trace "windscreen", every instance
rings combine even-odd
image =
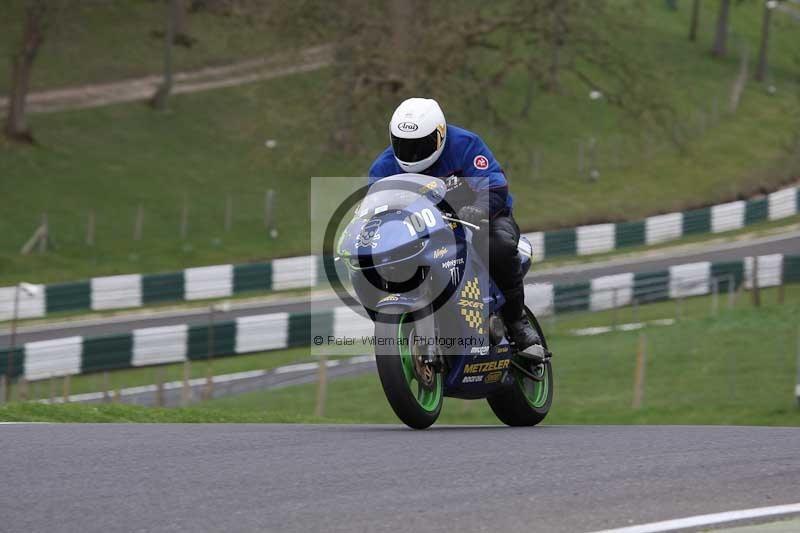
[[[435,204],[442,200],[447,192],[443,181],[437,178],[419,175],[400,175],[384,178],[374,183],[369,189],[365,198],[356,209],[357,216],[363,218],[369,218],[386,211],[404,209],[421,198],[426,197],[431,202]]]

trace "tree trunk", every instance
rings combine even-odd
[[[764,2],[764,9],[762,23],[761,39],[755,77],[757,81],[762,82],[765,80],[768,66],[768,47],[771,16],[772,10],[769,6],[769,2]]]
[[[187,47],[191,47],[196,40],[189,35],[189,22],[188,18],[189,4],[188,0],[177,0],[172,4],[174,27],[173,44]]]
[[[548,68],[548,74],[546,86],[548,91],[552,93],[559,93],[561,88],[560,79],[561,59],[561,53],[565,41],[566,27],[564,15],[566,0],[555,0],[551,5],[552,10],[551,21],[552,19],[550,39],[550,60]]]
[[[697,33],[699,24],[700,10],[700,0],[693,0],[692,13],[689,34],[689,39],[691,42],[695,42],[697,37]]]
[[[4,130],[5,135],[10,139],[15,141],[33,143],[34,140],[26,120],[26,101],[30,86],[31,73],[36,56],[44,40],[45,18],[47,8],[45,0],[30,0],[26,6],[22,42],[17,52],[12,56],[11,83],[8,102],[8,114]]]
[[[160,110],[166,110],[168,105],[168,99],[171,93],[173,84],[173,72],[172,49],[175,37],[175,17],[177,10],[177,5],[180,0],[168,0],[165,40],[164,43],[164,75],[163,80],[157,89],[150,101],[150,105],[155,109]]]
[[[730,0],[720,0],[720,5],[717,20],[714,42],[712,48],[712,55],[715,57],[724,57],[727,52],[728,18],[729,18]]]

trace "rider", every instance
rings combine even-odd
[[[447,202],[458,211],[458,217],[466,222],[480,225],[482,220],[489,220],[489,247],[478,247],[490,269],[490,273],[507,300],[501,311],[511,339],[521,350],[541,342],[524,311],[524,297],[523,274],[517,250],[520,232],[512,214],[512,198],[504,172],[484,142],[477,134],[456,126],[447,124],[439,104],[433,99],[411,98],[402,102],[394,112],[389,125],[391,144],[374,161],[369,171],[369,184],[381,178],[403,173],[414,173],[440,177],[445,180],[448,189]]]

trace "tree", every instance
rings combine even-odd
[[[771,14],[778,3],[773,0],[769,1],[765,1],[764,4],[761,35],[758,61],[755,74],[755,79],[761,83],[765,80],[768,67],[768,47],[770,30]]]
[[[36,57],[44,40],[47,23],[48,7],[48,0],[27,0],[24,9],[24,19],[21,43],[11,58],[11,81],[8,102],[8,109],[4,132],[5,136],[14,141],[20,142],[33,143],[34,138],[27,122],[26,111],[26,102],[30,87],[30,83],[33,66]]]
[[[727,53],[727,47],[728,25],[730,6],[730,0],[720,0],[719,9],[717,19],[715,35],[712,47],[712,55],[715,57],[724,57]]]
[[[606,101],[637,119],[668,125],[671,111],[663,94],[665,73],[646,68],[644,59],[636,48],[621,43],[617,36],[639,34],[643,2],[624,6],[605,0],[530,0],[526,2],[503,0],[477,5],[468,0],[447,3],[419,1],[383,0],[364,3],[357,0],[343,0],[329,14],[331,27],[335,28],[336,59],[326,106],[336,118],[331,137],[338,151],[357,151],[363,144],[360,140],[385,137],[385,121],[375,121],[375,116],[385,116],[402,98],[429,94],[461,120],[484,120],[510,130],[509,113],[500,111],[499,99],[510,80],[523,75],[527,81],[526,97],[519,110],[524,117],[537,89],[557,93],[583,85],[587,94],[593,90],[602,92]]]
[[[174,22],[174,27],[173,44],[190,47],[194,44],[195,39],[190,36],[189,29],[188,0],[178,0],[172,5]]]
[[[693,0],[692,9],[692,13],[690,25],[689,36],[689,41],[694,42],[696,41],[700,15],[700,0]]]
[[[166,27],[164,46],[164,77],[162,82],[157,89],[150,101],[150,105],[157,110],[163,110],[167,109],[168,99],[171,93],[173,85],[173,72],[172,49],[174,44],[177,25],[177,14],[180,9],[181,0],[167,0],[168,4],[167,6]]]

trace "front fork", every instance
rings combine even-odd
[[[440,352],[437,348],[437,338],[435,318],[434,313],[431,312],[414,323],[417,335],[426,341],[419,351],[418,357],[422,358],[419,363],[432,366],[438,371],[441,367],[441,359]]]

